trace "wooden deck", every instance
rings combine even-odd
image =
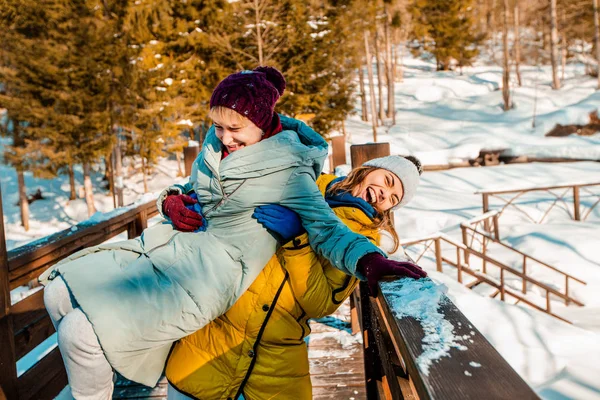
[[[313,399],[360,400],[366,400],[366,391],[364,377],[364,365],[361,333],[352,336],[350,325],[350,312],[349,303],[347,300],[334,315],[310,322],[312,332],[308,339],[310,368],[313,387]],[[121,378],[117,382],[114,393],[113,399],[166,399],[167,393],[167,380],[163,378],[155,388],[149,388],[133,383]],[[61,400],[67,397],[64,391],[57,399]]]

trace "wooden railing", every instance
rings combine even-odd
[[[474,242],[477,241],[480,245],[480,251],[482,255],[486,256],[490,241],[491,242],[512,253],[518,254],[522,261],[520,274],[527,277],[528,266],[536,265],[548,270],[552,271],[564,279],[564,292],[561,292],[559,296],[563,299],[566,305],[573,303],[583,307],[584,304],[570,296],[569,290],[570,286],[570,280],[580,284],[586,285],[587,283],[578,278],[508,245],[500,241],[498,217],[500,212],[495,211],[491,211],[477,218],[461,223],[462,236],[464,245],[474,250]],[[483,230],[479,229],[480,225],[487,225],[492,227],[492,234],[489,234]],[[522,278],[522,286],[521,290],[523,294],[527,294],[527,280]],[[483,260],[482,271],[485,275],[487,272],[487,262]],[[546,290],[547,306],[548,310],[550,309],[549,302],[550,291]],[[469,264],[468,252],[464,256],[466,264]],[[513,274],[514,269],[509,267],[504,268]]]
[[[475,192],[482,195],[482,206],[484,214],[490,211],[490,199],[495,198],[505,203],[498,211],[500,216],[509,206],[518,211],[533,223],[542,223],[551,211],[559,202],[565,205],[566,211],[573,220],[580,221],[585,221],[589,216],[593,210],[600,202],[600,194],[592,192],[587,188],[600,186],[600,182],[587,182],[589,183],[571,184],[566,184],[551,186],[543,186],[504,190],[486,190]],[[532,216],[516,204],[516,200],[520,198],[527,193],[532,192],[546,192],[555,198],[541,218],[537,219]],[[580,196],[582,191],[593,197],[599,197],[588,209],[582,216]],[[572,193],[572,213],[565,197],[568,193]],[[562,192],[558,194],[553,192],[557,190]],[[505,198],[506,195],[513,196],[509,198]]]
[[[0,399],[22,400],[35,399],[53,399],[67,383],[66,375],[58,348],[52,350],[21,375],[17,376],[16,362],[53,334],[54,330],[43,303],[43,290],[38,291],[11,306],[10,291],[35,279],[50,266],[81,249],[100,244],[117,235],[126,231],[129,239],[136,237],[146,228],[148,219],[158,213],[154,200],[138,206],[123,208],[106,220],[92,224],[84,222],[72,228],[7,252],[5,247],[4,226],[0,227]],[[2,215],[2,208],[0,203],[0,215]]]
[[[367,395],[368,400],[381,399],[391,400],[402,399],[438,399],[442,400],[465,399],[538,399],[537,395],[451,301],[444,296],[437,311],[443,315],[445,320],[451,323],[454,329],[453,334],[457,336],[467,335],[470,339],[465,349],[450,348],[448,356],[434,361],[426,374],[417,365],[417,359],[423,352],[424,331],[419,321],[413,318],[397,318],[394,314],[391,300],[380,291],[376,298],[369,297],[367,285],[361,283],[354,295],[354,301],[357,306],[364,344],[364,354]],[[478,368],[469,368],[475,362],[482,366]]]
[[[443,264],[445,263],[455,268],[457,273],[457,280],[463,284],[463,273],[476,279],[465,286],[470,288],[480,283],[487,284],[497,289],[491,297],[496,297],[499,293],[501,301],[506,301],[506,297],[510,296],[521,302],[566,322],[570,322],[552,311],[550,294],[564,300],[566,304],[572,303],[581,306],[585,304],[569,295],[568,283],[569,279],[585,285],[586,283],[549,265],[501,243],[496,242],[530,260],[538,262],[542,265],[566,276],[567,286],[564,293],[549,285],[527,275],[527,270],[519,271],[491,257],[483,252],[474,249],[463,243],[458,242],[443,233],[439,233],[422,238],[401,242],[404,249],[417,244],[424,244],[424,249],[417,258],[416,263],[420,260],[426,252],[431,250],[433,244],[437,271],[443,272]],[[527,285],[539,288],[546,293],[546,300],[545,305],[538,305],[525,296],[527,289]],[[522,280],[522,293],[506,284],[508,273]],[[499,280],[487,273],[487,265],[492,265],[500,269]],[[478,271],[471,266],[471,257],[475,257],[482,266],[482,272]],[[450,252],[454,254],[454,258],[448,257],[444,252],[443,244],[452,246]]]

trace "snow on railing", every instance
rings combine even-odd
[[[367,398],[404,398],[437,399],[494,398],[534,399],[538,396],[459,310],[445,294],[445,289],[426,278],[418,280],[404,279],[380,283],[378,296],[374,299],[368,295],[368,288],[363,282],[353,296],[363,334]]]

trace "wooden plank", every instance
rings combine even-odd
[[[14,341],[16,356],[17,360],[21,358],[40,344],[56,331],[47,313],[43,313],[45,314],[38,320],[19,331],[14,337]]]
[[[10,312],[13,317],[14,331],[16,333],[25,328],[30,324],[33,323],[47,315],[44,304],[43,295],[43,290],[39,290],[22,300],[16,303],[11,307]]]
[[[8,262],[4,229],[1,187],[0,189],[0,218],[2,218],[0,225],[0,400],[16,398],[17,391],[16,380],[16,359],[13,335],[13,322],[10,313],[10,307],[11,303],[10,296]]]
[[[372,159],[386,156],[390,155],[390,143],[367,143],[369,144],[353,145],[350,147],[352,168],[355,168]]]
[[[62,367],[59,372],[54,376],[47,385],[42,388],[36,393],[33,395],[32,399],[39,400],[54,400],[59,393],[64,389],[67,384],[67,378],[66,371]]]
[[[17,382],[16,359],[13,335],[12,319],[10,315],[0,318],[0,400],[11,399],[17,399]]]
[[[26,372],[18,379],[18,390],[19,400],[37,399],[41,392],[49,398],[55,397],[67,383],[66,374],[60,353],[58,348],[52,349],[52,351]],[[49,390],[50,384],[52,386],[54,393]],[[59,383],[55,382],[57,379]]]
[[[101,222],[91,225],[85,221],[75,226],[77,229],[73,232],[72,228],[61,231],[42,239],[8,251],[8,260],[11,271],[33,262],[49,254],[54,253],[58,250],[62,250],[66,246],[71,246],[67,249],[62,251],[62,253],[72,254],[72,243],[87,243],[85,237],[96,233],[114,233],[115,229],[120,231],[118,233],[125,231],[129,223],[144,209],[147,213],[149,218],[157,214],[156,205],[155,201],[151,201],[132,209],[128,210],[117,216]],[[110,238],[105,237],[104,241]]]
[[[39,250],[45,254],[36,258],[26,254],[14,257],[15,265],[22,265],[18,268],[14,268],[9,275],[11,288],[17,287],[35,279],[50,266],[63,259],[80,250],[91,246],[98,245],[128,229],[129,224],[134,223],[136,215],[129,218],[108,224],[104,224],[100,229],[96,226],[81,229],[83,235],[71,238],[65,238],[61,239],[62,247],[54,249],[52,252],[46,252],[44,247]],[[148,212],[148,219],[159,213],[156,212]],[[30,259],[29,264],[21,264],[24,258]],[[9,259],[11,256],[12,249],[9,253]],[[53,243],[49,246],[54,247]]]
[[[507,398],[522,399],[539,399],[537,395],[511,367],[484,337],[456,307],[449,299],[445,298],[439,310],[453,325],[455,336],[469,335],[473,343],[466,343],[467,350],[450,349],[449,356],[438,359],[430,368],[428,375],[422,374],[416,364],[416,360],[422,353],[422,341],[424,334],[420,322],[412,318],[395,319],[386,298],[380,293],[379,298],[381,302],[383,317],[390,321],[391,332],[397,340],[409,373],[414,383],[416,391],[421,399]],[[482,365],[478,368],[469,368],[469,363],[473,361]],[[464,373],[468,369],[471,377]]]

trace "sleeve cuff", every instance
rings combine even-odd
[[[179,185],[175,185],[167,188],[162,191],[159,195],[156,203],[159,214],[164,218],[168,220],[170,219],[163,213],[163,203],[167,196],[172,195],[176,195],[183,194],[183,187]]]

